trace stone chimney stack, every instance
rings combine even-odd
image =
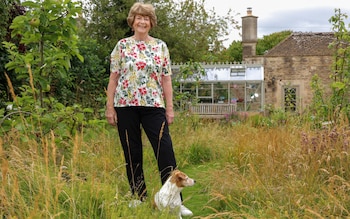
[[[251,57],[256,55],[256,45],[258,40],[257,35],[257,21],[258,17],[252,15],[252,8],[248,6],[247,11],[247,15],[242,17],[242,36],[243,56],[243,60],[247,57]]]

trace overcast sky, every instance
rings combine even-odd
[[[334,15],[334,9],[339,8],[350,17],[350,0],[293,0],[289,1],[277,0],[205,0],[207,10],[208,9],[214,9],[219,14],[226,14],[229,9],[233,9],[234,13],[240,13],[236,18],[241,24],[241,17],[246,15],[247,8],[251,6],[253,15],[258,16],[258,37],[261,38],[266,35],[276,32],[287,30],[306,32],[331,32],[331,25],[328,20]],[[231,33],[229,40],[224,44],[227,46],[234,40],[242,40],[239,36],[239,31],[235,30]],[[345,24],[349,24],[349,18]]]

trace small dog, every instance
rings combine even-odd
[[[170,176],[161,188],[155,195],[154,199],[154,203],[159,210],[162,210],[166,208],[169,208],[171,212],[175,212],[178,213],[180,219],[182,218],[181,215],[180,208],[182,204],[180,193],[183,189],[183,188],[188,186],[192,186],[195,184],[195,180],[194,180],[190,178],[184,173],[178,170],[174,170]]]

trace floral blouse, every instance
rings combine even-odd
[[[163,94],[163,90],[161,84],[162,76],[170,76],[172,73],[169,52],[166,43],[159,39],[154,38],[148,42],[136,40],[131,37],[122,39],[118,42],[111,54],[111,67],[110,65],[111,74],[120,74],[114,98],[114,107],[138,106],[165,107]]]

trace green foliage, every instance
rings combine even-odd
[[[238,63],[242,62],[242,50],[243,52],[242,42],[240,41],[233,41],[229,47],[225,52],[227,53],[228,59],[227,61],[232,62],[238,62]]]
[[[175,104],[177,110],[180,111],[187,109],[187,104],[192,103],[197,103],[197,101],[196,96],[187,92],[181,92],[181,81],[186,80],[192,80],[193,82],[193,89],[195,89],[195,86],[199,84],[203,76],[205,76],[205,72],[203,68],[200,63],[191,61],[189,61],[184,64],[180,66],[180,71],[173,77],[172,82],[174,89],[173,88],[174,98],[174,106]]]
[[[258,114],[256,115],[252,115],[249,119],[249,121],[253,127],[260,128],[264,127],[266,128],[273,127],[273,121],[267,117],[266,117]]]
[[[246,112],[240,112],[234,111],[236,112],[233,112],[229,114],[225,115],[225,122],[231,125],[235,125],[239,124],[244,123],[247,121],[248,117],[248,113]]]
[[[258,42],[256,48],[256,54],[259,55],[264,55],[266,52],[274,47],[289,36],[292,32],[291,30],[288,30],[284,31],[273,33],[269,35],[263,36],[263,38],[262,39],[258,39]]]
[[[110,54],[118,40],[125,37],[132,35],[131,29],[128,25],[126,20],[129,11],[135,0],[116,0],[112,1],[108,0],[89,0],[87,1],[83,1],[85,19],[89,20],[85,24],[85,25],[80,34],[82,38],[96,40],[99,47],[96,53],[101,60],[109,59]]]
[[[84,108],[93,108],[97,119],[102,116],[100,110],[104,108],[105,104],[105,91],[104,89],[108,83],[109,76],[108,78],[106,67],[104,65],[104,61],[98,57],[99,46],[96,41],[87,39],[88,40],[81,40],[78,44],[80,53],[84,58],[83,64],[77,57],[73,57],[71,64],[72,65],[69,71],[69,77],[59,80],[55,80],[54,89],[55,96],[59,101],[65,105],[72,105],[79,103]]]
[[[3,135],[14,128],[19,131],[33,138],[40,137],[48,135],[53,130],[57,136],[57,140],[65,139],[75,135],[78,130],[89,125],[89,120],[94,120],[94,114],[92,108],[83,108],[77,104],[70,106],[66,106],[59,102],[55,99],[50,97],[44,98],[43,102],[51,107],[41,107],[33,97],[33,92],[30,87],[24,86],[23,85],[21,94],[16,99],[14,103],[13,110],[9,112],[6,116],[2,117],[0,121],[1,128],[0,131],[0,135]],[[103,121],[101,124],[105,124]]]
[[[350,40],[349,32],[345,24],[347,16],[346,14],[342,13],[340,9],[335,9],[335,15],[330,18],[329,22],[332,23],[335,38],[330,47],[334,52],[334,60],[332,68],[332,72],[329,76],[332,80],[331,87],[331,94],[327,96],[323,94],[322,86],[316,75],[314,78],[311,85],[314,93],[313,102],[311,106],[311,111],[313,114],[316,123],[321,123],[325,121],[331,121],[333,124],[341,122],[344,114],[349,121],[350,117],[350,102],[349,98],[350,92],[350,48],[349,44]]]
[[[317,123],[324,121],[327,121],[329,113],[329,111],[328,113],[329,107],[327,101],[324,94],[324,89],[318,76],[319,75],[314,75],[312,79],[311,86],[312,91],[313,89],[313,98],[310,107],[311,113],[313,117],[313,120],[316,124],[314,125],[318,126]]]
[[[10,7],[7,1],[1,1],[0,4],[0,10],[3,12],[0,15],[0,39],[3,40],[4,40],[7,34],[7,29],[8,25],[7,23],[9,19],[9,9]]]
[[[55,131],[58,140],[69,138],[82,128],[90,124],[99,125],[104,125],[106,121],[99,121],[95,119],[104,100],[102,84],[106,81],[102,80],[104,69],[95,54],[95,47],[87,49],[95,44],[91,41],[80,44],[88,59],[87,66],[82,65],[83,58],[78,52],[78,39],[76,33],[77,24],[75,17],[81,10],[78,4],[70,1],[45,0],[38,2],[27,1],[22,4],[28,8],[27,14],[16,17],[11,26],[13,36],[21,34],[21,41],[28,49],[23,52],[19,51],[18,46],[11,42],[3,42],[9,54],[10,61],[6,65],[7,69],[15,71],[17,78],[27,82],[21,86],[21,92],[16,95],[12,90],[13,102],[13,110],[4,116],[0,115],[1,135],[15,129],[32,137],[47,136],[51,131]],[[88,92],[82,99],[80,94],[81,90]],[[71,61],[74,57],[74,67],[70,73]],[[99,104],[89,101],[92,95]],[[79,105],[79,102],[85,101],[90,104]],[[13,90],[9,82],[9,87]],[[87,84],[83,85],[84,80]]]
[[[19,15],[23,15],[25,12],[25,8],[19,5],[18,1],[14,0],[5,0],[0,2],[0,11],[2,12],[0,15],[0,42],[4,42],[3,41],[16,43],[20,48],[21,51],[25,50],[25,47],[23,45],[19,44],[20,36],[16,36],[11,39],[11,33],[9,27],[15,17]],[[0,44],[0,107],[5,107],[5,102],[10,101],[11,99],[8,88],[7,84],[7,80],[4,73],[6,72],[5,65],[9,60],[9,55],[6,50],[2,44]],[[12,83],[14,91],[17,91],[20,85],[20,81],[16,79],[14,72],[10,71],[7,71],[7,75],[10,79]]]
[[[28,49],[25,53],[20,53],[18,46],[13,43],[7,42],[3,42],[10,55],[10,61],[6,65],[6,69],[15,71],[18,79],[28,79],[28,72],[33,75],[29,75],[31,86],[35,86],[39,91],[39,98],[42,105],[43,103],[43,93],[50,91],[53,80],[56,79],[58,80],[67,78],[67,72],[71,65],[69,60],[74,56],[78,57],[83,62],[83,58],[79,53],[77,45],[78,39],[76,33],[76,19],[73,17],[80,13],[81,9],[78,4],[69,0],[64,1],[48,0],[35,2],[27,1],[21,4],[28,9],[25,15],[17,16],[13,21],[10,27],[12,29],[11,36],[21,35],[21,43],[25,45]]]
[[[6,78],[4,73],[5,71],[4,65],[8,62],[8,59],[7,54],[4,48],[0,48],[0,86],[0,108],[4,107],[5,106],[5,102],[10,100],[9,99],[8,90]],[[13,77],[12,77],[13,79],[15,78]]]
[[[204,6],[204,1],[185,0],[180,2],[172,0],[158,0],[153,2],[155,6],[158,19],[158,25],[152,32],[153,35],[162,39],[167,43],[174,63],[186,62],[190,60],[194,60],[198,62],[207,61],[215,61],[215,57],[223,50],[223,41],[222,39],[228,35],[232,29],[239,29],[238,22],[235,20],[231,10],[228,11],[226,15],[218,15],[213,11],[207,11]]]
[[[350,40],[349,31],[345,25],[345,21],[348,17],[346,14],[342,13],[340,9],[335,9],[335,14],[330,20],[333,26],[333,30],[335,33],[335,41],[331,45],[335,52],[334,54],[334,58],[333,73],[329,76],[333,79],[333,83],[331,85],[332,90],[332,94],[330,98],[331,106],[330,112],[332,112],[331,116],[333,121],[338,121],[340,113],[345,113],[350,120],[350,112],[346,111],[349,107],[350,102],[349,98],[350,92],[350,46],[349,44]]]
[[[271,49],[283,40],[289,36],[292,32],[293,31],[280,31],[282,32],[273,33],[269,35],[263,36],[263,38],[258,40],[256,48],[256,54],[259,55],[264,55],[267,51]],[[221,52],[221,60],[217,60],[219,61],[234,62],[238,62],[238,63],[242,62],[242,53],[243,49],[241,41],[233,41],[230,45],[228,49]]]
[[[197,144],[199,143],[195,143],[191,145],[188,151],[184,156],[187,157],[187,162],[192,165],[204,164],[209,162],[213,160],[215,156],[214,155],[212,152],[212,151],[209,146],[203,145]]]
[[[282,109],[276,109],[272,107],[266,107],[265,111],[267,115],[268,116],[266,116],[259,114],[248,116],[247,120],[246,118],[246,124],[250,124],[254,127],[259,128],[266,128],[283,127],[287,125],[288,123],[293,122],[299,121],[298,117],[299,116],[292,113],[286,112]]]
[[[223,39],[234,29],[239,29],[238,22],[234,18],[232,11],[228,11],[226,15],[217,15],[213,10],[207,11],[204,6],[204,1],[200,1],[188,0],[180,2],[172,0],[155,0],[150,2],[155,5],[158,23],[156,27],[152,29],[151,35],[165,41],[169,48],[173,63],[186,62],[190,60],[194,60],[198,62],[207,61],[207,62],[224,61],[221,52],[224,49],[223,44]],[[96,39],[100,47],[98,54],[101,59],[108,57],[116,42],[122,38],[133,35],[131,29],[127,24],[126,19],[130,8],[135,1],[133,0],[119,0],[115,1],[101,0],[84,1],[84,12],[89,22],[85,22],[86,28],[86,32],[81,33],[85,37]]]

